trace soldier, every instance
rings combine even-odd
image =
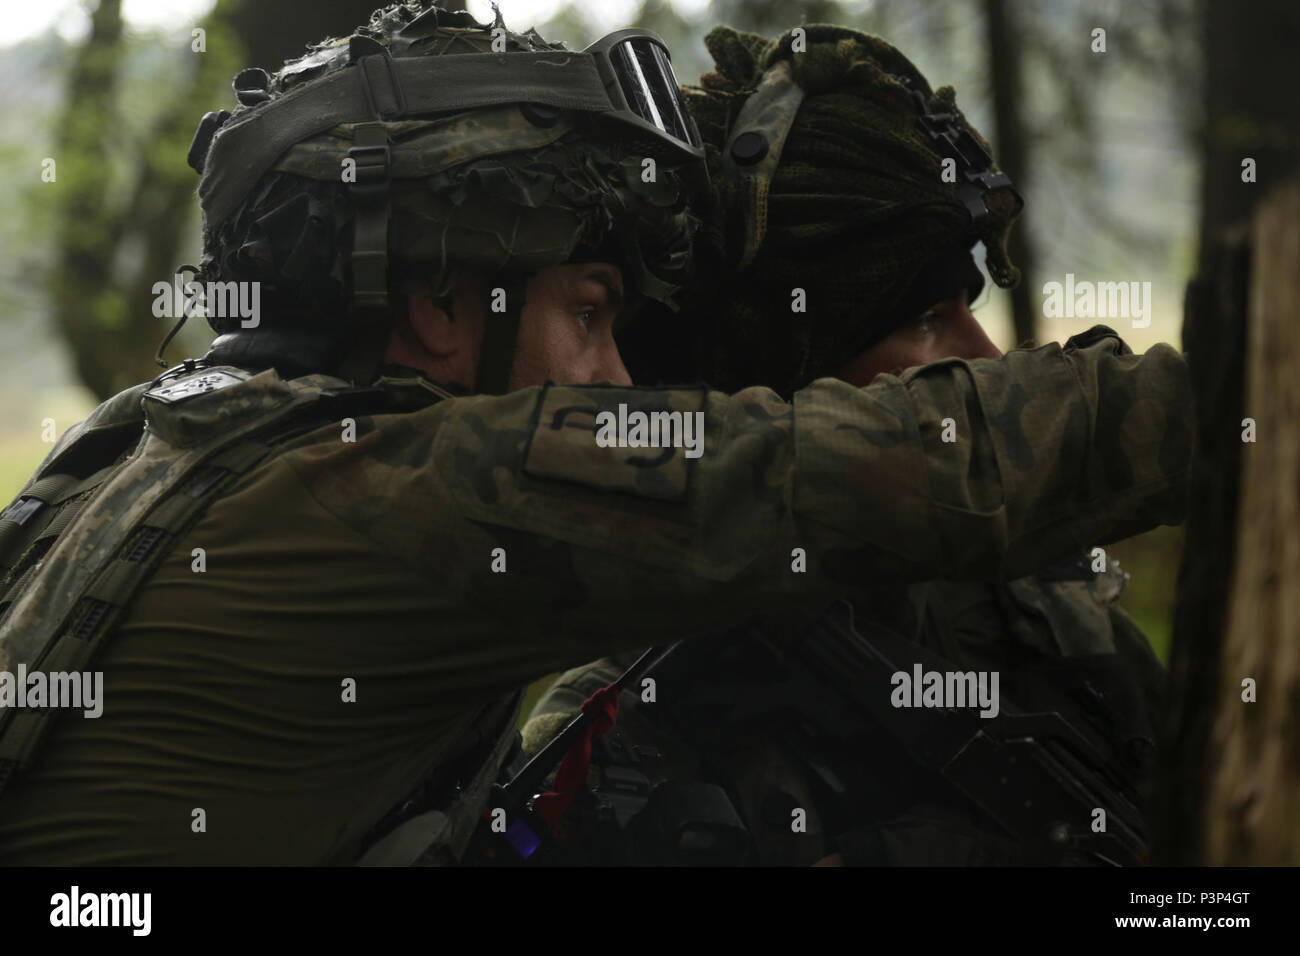
[[[1139,836],[1164,671],[1138,628],[1115,602],[1127,576],[1077,537],[1031,575],[981,581],[929,580],[855,604],[855,627],[877,626],[876,648],[907,673],[918,658],[950,672],[999,674],[1003,717],[989,725],[949,714],[948,723],[903,709],[857,710],[842,697],[891,694],[890,670],[862,663],[857,686],[816,669],[828,646],[843,651],[844,634],[789,636],[805,625],[773,618],[680,648],[652,672],[653,694],[633,685],[620,692],[617,731],[594,747],[589,788],[564,819],[568,859],[584,862],[954,864],[1128,861]],[[971,201],[969,182],[1004,180],[989,163],[986,144],[955,107],[951,87],[936,92],[898,51],[877,38],[842,28],[811,26],[801,53],[791,32],[774,41],[717,27],[705,40],[718,65],[686,98],[706,140],[718,200],[698,256],[716,255],[707,286],[687,291],[688,309],[717,317],[699,337],[696,370],[727,391],[760,381],[787,395],[817,376],[832,375],[853,385],[916,380],[962,368],[978,380],[1000,355],[968,309],[984,284],[969,247],[982,238],[998,286],[1016,281],[1003,244],[1010,218]],[[540,698],[525,729],[524,752],[534,755],[587,699],[629,667],[631,653],[568,671]],[[1038,460],[1037,427],[1020,409],[1027,394],[982,410],[1024,463]],[[638,380],[690,375],[679,357],[642,337],[629,352]],[[1003,742],[959,766],[956,749],[934,750],[934,740],[950,731],[959,745],[978,732]],[[1180,419],[1132,436],[1135,455],[1155,458]],[[1035,724],[1028,758],[1005,740],[1029,740],[1013,710],[1056,714]],[[797,285],[810,302],[806,315],[763,308]],[[1068,342],[1066,349],[1108,339],[1126,353],[1113,331],[1099,327]],[[1086,768],[1061,769],[1062,754],[1082,749],[1092,758]],[[1042,777],[1010,779],[1016,761],[1044,770]],[[1071,787],[1107,797],[1072,805]],[[944,183],[943,162],[957,158],[957,184]],[[1094,803],[1111,814],[1109,827],[1098,832]],[[983,791],[982,780],[1001,780],[1006,786]]]
[[[1107,340],[1081,351],[1040,350],[993,363],[974,377],[957,365],[863,389],[826,381],[799,392],[793,407],[773,392],[630,388],[612,337],[613,320],[643,299],[669,300],[690,266],[692,184],[702,155],[659,40],[643,31],[621,31],[577,54],[422,4],[387,7],[348,40],[327,42],[275,74],[246,70],[235,81],[242,110],[206,117],[190,157],[200,169],[205,251],[200,277],[213,282],[261,282],[265,318],[215,317],[212,351],[109,400],[63,438],[0,520],[0,661],[9,673],[103,673],[103,716],[86,720],[0,694],[0,863],[438,863],[459,860],[516,734],[520,689],[547,672],[672,635],[716,632],[753,614],[828,599],[869,580],[1022,574],[1083,536],[1100,539],[1181,514],[1184,474],[1116,437],[1131,409],[1104,402],[1098,384],[1142,390],[1156,427],[1180,422],[1189,397],[1185,363],[1171,348],[1132,357]],[[624,429],[612,447],[595,440],[601,417],[703,423],[701,452]],[[1023,463],[983,414],[1025,394],[1043,456]],[[931,433],[942,417],[955,416],[969,442],[938,446]],[[793,547],[816,556],[809,574],[788,573]]]

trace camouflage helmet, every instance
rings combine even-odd
[[[291,353],[301,368],[327,368],[364,338],[374,346],[386,331],[390,295],[414,276],[439,283],[457,265],[486,269],[511,288],[538,269],[584,257],[614,261],[625,271],[628,291],[668,304],[689,273],[696,220],[689,201],[708,184],[698,134],[683,106],[662,41],[647,31],[621,31],[579,53],[545,41],[533,30],[520,34],[506,30],[499,12],[492,26],[421,0],[378,9],[351,37],[325,40],[272,76],[254,67],[234,78],[238,109],[204,116],[189,159],[199,173],[204,246],[200,277],[212,281],[258,281],[270,327],[241,335],[237,320],[209,317],[221,348],[257,340],[260,353]],[[520,296],[512,295],[508,344],[512,353]],[[502,390],[508,369],[496,368],[485,391]]]
[[[709,315],[708,324],[681,323],[669,315],[645,315],[646,321],[623,332],[628,368],[638,382],[703,378],[727,392],[759,382],[787,395],[819,376],[830,374],[938,301],[968,289],[972,302],[984,282],[970,251],[977,240],[984,244],[989,275],[998,287],[1011,288],[1020,276],[1007,251],[1009,231],[1024,205],[1016,186],[995,166],[989,145],[958,109],[952,87],[934,89],[908,58],[881,38],[836,25],[809,24],[770,38],[718,26],[704,38],[716,67],[685,94],[706,145],[713,197],[695,250],[703,281],[692,283],[682,296],[687,313]]]

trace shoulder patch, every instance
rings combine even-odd
[[[707,391],[703,387],[667,389],[547,385],[540,392],[524,457],[523,472],[530,477],[575,483],[592,488],[675,502],[687,499],[694,460],[704,451],[704,408]]]
[[[248,374],[239,375],[233,370],[203,370],[176,380],[145,392],[144,397],[168,404],[175,404],[190,398],[241,383],[248,378]]]
[[[174,447],[186,447],[210,439],[221,430],[295,400],[295,392],[300,396],[299,401],[307,400],[308,393],[319,390],[324,383],[333,388],[340,384],[337,379],[323,383],[311,375],[297,381],[296,388],[280,379],[272,368],[254,375],[242,369],[224,366],[184,376],[168,384],[145,392],[142,402],[147,429]]]

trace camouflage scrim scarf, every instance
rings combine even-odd
[[[716,203],[702,237],[720,268],[702,273],[698,303],[711,324],[701,372],[716,387],[731,389],[758,382],[786,392],[832,371],[912,317],[899,312],[904,302],[916,301],[913,283],[935,256],[958,245],[984,241],[991,278],[1001,287],[1013,287],[1020,278],[1006,251],[1007,235],[1017,213],[1014,202],[998,203],[999,193],[990,193],[991,214],[977,232],[953,185],[941,179],[943,157],[920,125],[915,103],[893,75],[905,76],[925,96],[931,112],[951,112],[987,150],[989,146],[956,107],[951,86],[934,90],[906,57],[880,38],[835,25],[805,25],[806,51],[793,54],[791,33],[772,39],[717,26],[704,40],[718,68],[685,93],[707,148]],[[747,200],[737,179],[723,174],[720,157],[737,114],[768,68],[782,57],[790,60],[795,81],[806,91],[768,190],[764,241],[752,263],[736,274]],[[792,289],[805,289],[807,312],[792,312]]]

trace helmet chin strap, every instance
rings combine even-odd
[[[483,342],[471,393],[500,395],[508,393],[515,357],[519,324],[525,300],[528,275],[520,273],[498,276],[496,287],[504,290],[504,312],[492,311],[492,304],[497,297],[491,293],[485,309],[486,316]],[[362,309],[354,307],[353,313],[358,318],[359,330],[353,343],[339,363],[338,375],[359,385],[370,385],[380,375],[385,365],[391,330],[394,324],[388,309]]]
[[[362,386],[371,385],[384,363],[392,321],[388,291],[391,171],[391,154],[387,128],[376,113],[375,122],[358,123],[354,130],[354,145],[347,154],[355,163],[355,178],[347,189],[355,211],[350,259],[352,314],[359,330],[353,347],[340,365],[340,376]],[[366,75],[364,63],[359,65],[363,81]],[[384,57],[392,64],[385,50]]]
[[[384,314],[362,324],[353,344],[339,364],[339,376],[360,386],[367,386],[373,383],[386,363],[386,356],[391,326],[388,316]]]
[[[482,347],[475,379],[474,393],[501,395],[508,393],[515,357],[520,319],[526,296],[527,276],[519,272],[498,276],[498,287],[505,291],[505,312],[492,311],[495,294],[489,299]]]

